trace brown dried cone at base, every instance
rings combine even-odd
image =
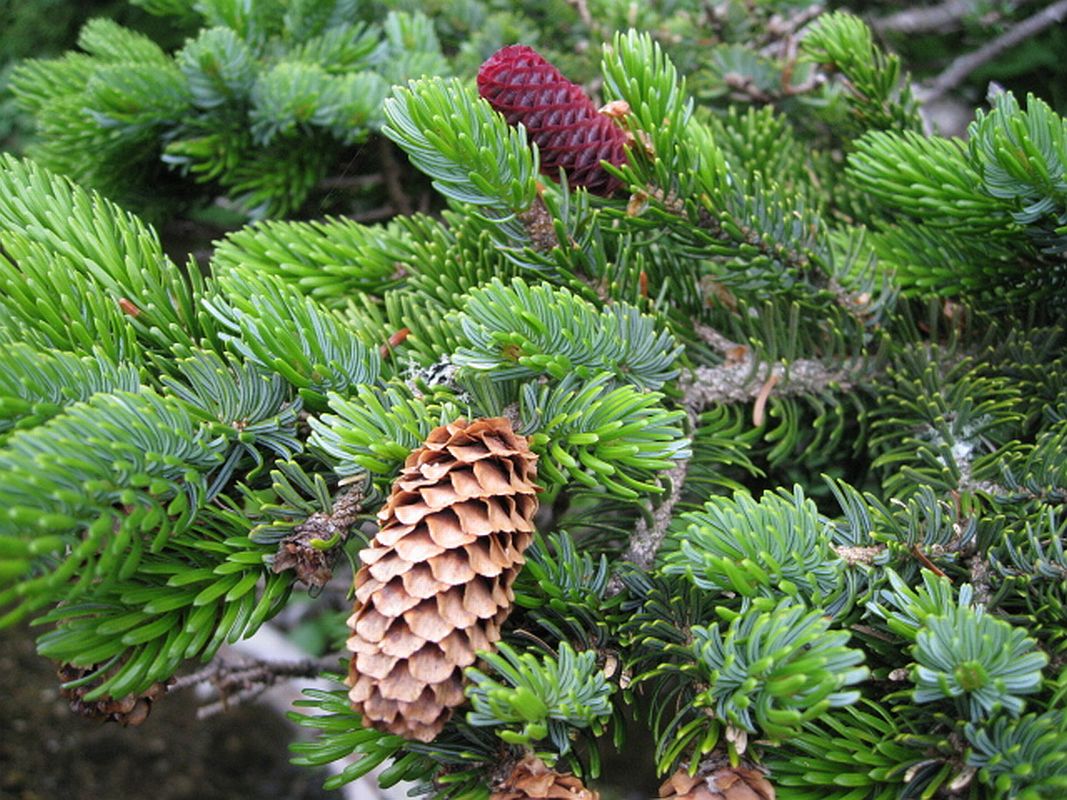
[[[347,681],[351,703],[367,725],[411,739],[429,742],[441,731],[455,707],[465,702],[463,669],[475,661],[477,651],[489,649],[500,637],[500,627],[510,612],[513,599],[512,585],[532,538],[539,487],[534,483],[537,457],[505,418],[462,420],[432,430],[423,447],[411,452],[379,516],[380,529],[368,548],[359,553],[363,564],[355,577],[356,609],[348,622],[352,632],[347,644],[352,654]]]
[[[490,800],[599,800],[599,794],[595,791],[585,788],[580,779],[569,773],[560,773],[550,768],[535,756],[529,755],[516,765],[508,777],[493,791]]]
[[[71,710],[84,717],[105,722],[117,722],[123,726],[138,726],[149,716],[153,703],[167,691],[167,683],[155,682],[141,694],[132,694],[117,699],[108,697],[93,701],[84,701],[84,696],[99,685],[99,679],[89,683],[69,688],[61,688],[60,695],[68,700]],[[79,681],[96,671],[97,667],[85,668],[64,664],[59,667],[57,674],[63,684]]]
[[[658,796],[663,800],[776,800],[775,789],[760,770],[743,765],[732,767],[725,758],[703,763],[695,776],[689,776],[687,768],[680,768],[660,786]]]

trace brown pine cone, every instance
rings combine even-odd
[[[690,776],[685,768],[680,768],[662,784],[659,790],[659,798],[667,800],[775,800],[776,795],[774,787],[758,769],[742,765],[733,768],[723,759],[702,766],[695,776]]]
[[[509,776],[493,791],[490,800],[599,800],[599,793],[585,788],[580,779],[569,773],[560,773],[550,768],[535,756],[529,755],[516,765]]]
[[[105,722],[117,722],[123,726],[139,726],[148,716],[155,701],[167,691],[167,684],[157,681],[145,691],[136,695],[132,694],[118,699],[108,697],[93,701],[85,701],[83,697],[99,683],[94,682],[76,687],[60,689],[60,695],[68,700],[71,710],[78,714],[87,718]],[[59,667],[57,674],[62,684],[79,680],[95,671],[98,667],[83,668],[64,663]]]
[[[463,669],[474,662],[476,651],[489,649],[500,637],[500,627],[510,612],[513,599],[512,585],[533,535],[533,517],[537,508],[536,459],[525,438],[515,434],[506,418],[460,420],[430,432],[425,445],[410,454],[386,504],[379,513],[380,531],[360,556],[363,565],[355,577],[356,608],[348,623],[352,632],[347,644],[352,654],[348,675],[349,699],[368,725],[408,738],[429,742],[441,731],[455,707],[465,702]]]

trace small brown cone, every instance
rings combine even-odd
[[[599,800],[599,793],[585,788],[580,779],[569,773],[560,773],[550,768],[535,756],[529,755],[516,765],[509,776],[493,791],[490,800]]]
[[[742,765],[733,768],[724,760],[704,764],[695,776],[690,776],[684,767],[679,769],[661,785],[658,795],[662,800],[776,800],[775,789],[760,770]]]
[[[500,637],[500,627],[512,609],[512,585],[533,535],[533,517],[537,508],[536,459],[524,437],[515,434],[508,419],[494,418],[467,422],[461,419],[431,431],[424,445],[410,454],[379,517],[380,531],[360,556],[363,565],[355,576],[356,607],[348,622],[352,633],[346,645],[352,654],[347,682],[350,700],[367,725],[404,737],[429,743],[440,733],[455,707],[465,702],[463,669],[475,661],[476,651],[489,649]]]
[[[60,695],[68,700],[71,710],[80,716],[104,722],[117,722],[123,726],[139,726],[148,716],[155,701],[167,691],[167,684],[160,682],[153,683],[148,689],[141,693],[128,695],[122,698],[104,698],[93,701],[84,701],[84,696],[99,684],[96,682],[70,688],[61,688]],[[64,663],[59,668],[57,674],[62,683],[80,680],[95,671],[97,667],[83,668]]]

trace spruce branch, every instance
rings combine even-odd
[[[1008,50],[1035,36],[1055,24],[1062,22],[1067,15],[1067,0],[1059,0],[1015,25],[1003,33],[972,52],[956,58],[948,67],[928,84],[916,93],[920,102],[929,103],[942,97],[959,86],[976,70],[994,60]]]
[[[326,658],[291,661],[276,661],[257,659],[244,659],[233,661],[220,658],[196,672],[175,678],[168,688],[169,692],[206,684],[210,685],[217,693],[218,699],[197,709],[197,718],[202,720],[226,711],[232,707],[252,700],[280,681],[296,678],[316,678],[324,672],[335,669],[337,665],[337,657],[331,656]]]
[[[758,416],[772,391],[781,396],[821,394],[829,390],[848,391],[854,386],[855,365],[847,361],[833,367],[815,359],[799,359],[787,364],[760,364],[752,349],[733,341],[709,326],[699,323],[694,327],[698,335],[727,358],[724,363],[713,367],[701,366],[681,378],[682,399],[681,404],[686,414],[689,431],[696,430],[699,414],[711,405],[755,401],[760,404],[754,408],[753,417]],[[644,570],[650,570],[673,518],[674,509],[681,496],[690,461],[689,457],[678,460],[665,474],[671,488],[660,504],[651,511],[651,522],[643,516],[636,524],[624,558]],[[621,591],[621,582],[612,582],[612,593]]]
[[[665,475],[670,484],[670,491],[664,499],[652,512],[652,520],[651,525],[644,516],[636,523],[624,559],[647,571],[651,568],[673,517],[674,508],[681,496],[689,466],[689,458],[677,461]],[[696,427],[696,413],[687,409],[690,430]],[[620,583],[616,591],[621,590]],[[613,583],[612,590],[617,586]]]
[[[918,5],[872,20],[871,25],[874,30],[881,33],[921,34],[930,32],[945,33],[959,28],[966,17],[977,10],[978,3],[973,0],[947,0],[932,6]]]
[[[741,357],[713,367],[701,366],[694,370],[685,388],[685,403],[687,407],[702,409],[716,403],[732,403],[753,401],[759,398],[765,384],[776,378],[774,392],[781,397],[824,393],[828,390],[848,391],[855,387],[854,375],[856,363],[845,360],[834,366],[815,359],[798,359],[787,364],[760,364],[752,352],[748,351]]]

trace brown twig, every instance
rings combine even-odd
[[[947,0],[936,5],[911,7],[871,21],[872,29],[882,33],[900,33],[909,34],[933,32],[942,33],[950,32],[959,28],[964,18],[975,11],[978,4],[973,0]]]
[[[674,508],[681,496],[689,465],[689,459],[681,459],[667,473],[670,480],[670,491],[664,500],[653,510],[651,526],[643,517],[637,522],[624,558],[646,572],[651,567],[671,521]],[[695,423],[696,412],[690,412],[691,426]]]
[[[945,577],[945,573],[925,555],[917,543],[912,546],[912,553],[916,558],[924,567],[932,572],[939,577]]]
[[[381,161],[381,171],[387,194],[394,209],[401,215],[408,216],[412,214],[414,210],[410,198],[401,183],[401,170],[400,165],[396,158],[392,142],[384,137],[380,137],[378,141],[379,156]]]
[[[171,692],[198,685],[209,684],[218,692],[218,700],[201,707],[197,712],[198,719],[206,718],[253,699],[280,681],[292,678],[313,678],[330,669],[336,669],[338,661],[335,657],[320,659],[308,659],[297,661],[277,661],[251,660],[235,663],[220,659],[194,673],[176,678],[169,688]]]
[[[993,60],[1003,53],[1067,17],[1067,0],[1059,0],[1010,28],[1004,33],[975,50],[956,59],[937,77],[917,93],[918,99],[925,104],[941,97],[956,88],[974,71]]]

